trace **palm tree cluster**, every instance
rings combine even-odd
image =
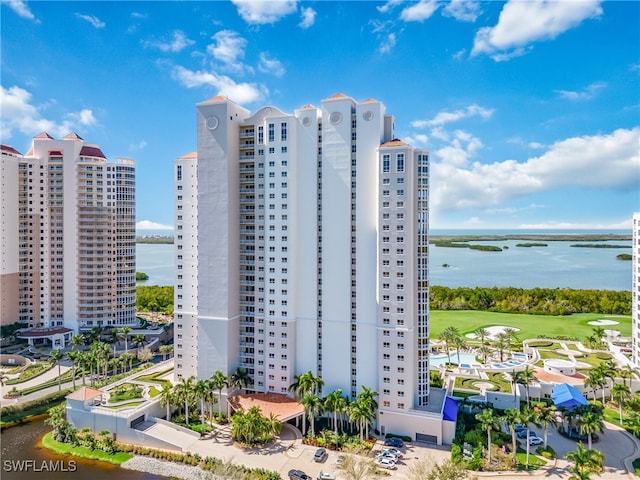
[[[493,338],[492,338],[488,329],[480,327],[473,332],[475,339],[480,341],[480,345],[477,351],[483,358],[483,363],[487,363],[487,358],[496,351],[502,363],[505,353],[511,350],[514,345],[518,342],[517,334],[517,330],[513,328],[505,328]],[[448,358],[450,358],[450,351],[455,348],[457,356],[457,364],[460,365],[460,353],[469,346],[466,340],[455,326],[448,326],[438,335],[438,339],[444,343],[445,352]]]
[[[267,417],[263,416],[259,407],[253,406],[246,412],[236,411],[231,418],[232,422],[232,438],[240,443],[248,445],[264,444],[272,440],[275,436],[281,433],[282,425],[278,418],[272,413]]]
[[[589,480],[592,473],[600,473],[603,467],[605,459],[601,451],[590,449],[585,449],[581,443],[578,443],[576,452],[568,452],[565,456],[565,458],[573,462],[573,466],[569,468],[573,474],[570,478],[570,480]]]
[[[321,377],[315,375],[310,371],[294,377],[294,381],[289,388],[290,392],[298,399],[305,409],[305,416],[303,416],[303,435],[307,434],[306,419],[310,422],[311,427],[308,433],[311,438],[315,438],[315,420],[317,416],[328,413],[330,421],[333,425],[336,447],[338,446],[340,430],[345,431],[345,420],[357,426],[361,444],[369,435],[369,429],[377,415],[378,404],[375,399],[379,393],[363,385],[361,391],[354,400],[350,402],[341,389],[330,392],[324,399],[319,395],[324,383]]]

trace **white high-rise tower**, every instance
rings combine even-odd
[[[371,99],[359,103],[341,93],[321,101],[321,109],[308,104],[289,115],[270,105],[252,114],[223,96],[197,104],[198,150],[175,161],[176,227],[175,376],[207,378],[219,369],[228,376],[241,367],[249,373],[254,391],[286,394],[296,375],[309,371],[324,380],[323,394],[339,389],[352,400],[364,386],[378,392],[380,410],[377,423],[381,430],[439,442],[451,436],[442,427],[443,394],[429,391],[428,348],[428,154],[394,138],[394,120],[381,102]]]

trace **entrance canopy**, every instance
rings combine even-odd
[[[566,383],[557,385],[553,388],[551,397],[553,402],[556,407],[563,407],[569,410],[581,405],[587,405],[588,402],[578,389]]]

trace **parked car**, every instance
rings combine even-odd
[[[340,467],[344,462],[346,458],[346,456],[344,455],[339,455],[336,460],[336,466]]]
[[[394,448],[384,448],[382,451],[383,454],[389,454],[394,456],[397,458],[402,458],[402,454],[398,449]]]
[[[317,480],[336,480],[336,474],[327,472],[320,471],[320,472],[317,477]]]
[[[379,467],[387,469],[392,470],[397,468],[395,463],[396,462],[389,458],[378,458],[375,462],[375,464]]]
[[[402,448],[404,445],[403,441],[399,438],[394,437],[386,439],[384,444],[385,446],[389,446],[397,448]]]
[[[524,429],[517,433],[517,438],[522,439],[526,439],[527,435],[527,429]],[[536,432],[532,430],[530,430],[529,433],[529,437],[537,436]]]
[[[544,442],[545,441],[541,438],[536,436],[533,436],[529,438],[529,444],[533,446],[538,445],[542,445]]]
[[[525,425],[520,423],[516,423],[514,426],[514,431],[517,433],[523,430],[526,430],[526,426]]]
[[[312,480],[312,477],[311,477],[302,471],[300,470],[291,469],[293,470],[289,470],[288,474],[289,480]]]
[[[321,448],[317,449],[314,455],[314,461],[317,462],[322,462],[327,458],[328,454],[326,449],[324,448]]]

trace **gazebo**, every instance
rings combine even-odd
[[[551,397],[553,402],[556,407],[563,407],[569,410],[571,410],[580,405],[586,405],[589,403],[578,389],[566,383],[553,386]]]

